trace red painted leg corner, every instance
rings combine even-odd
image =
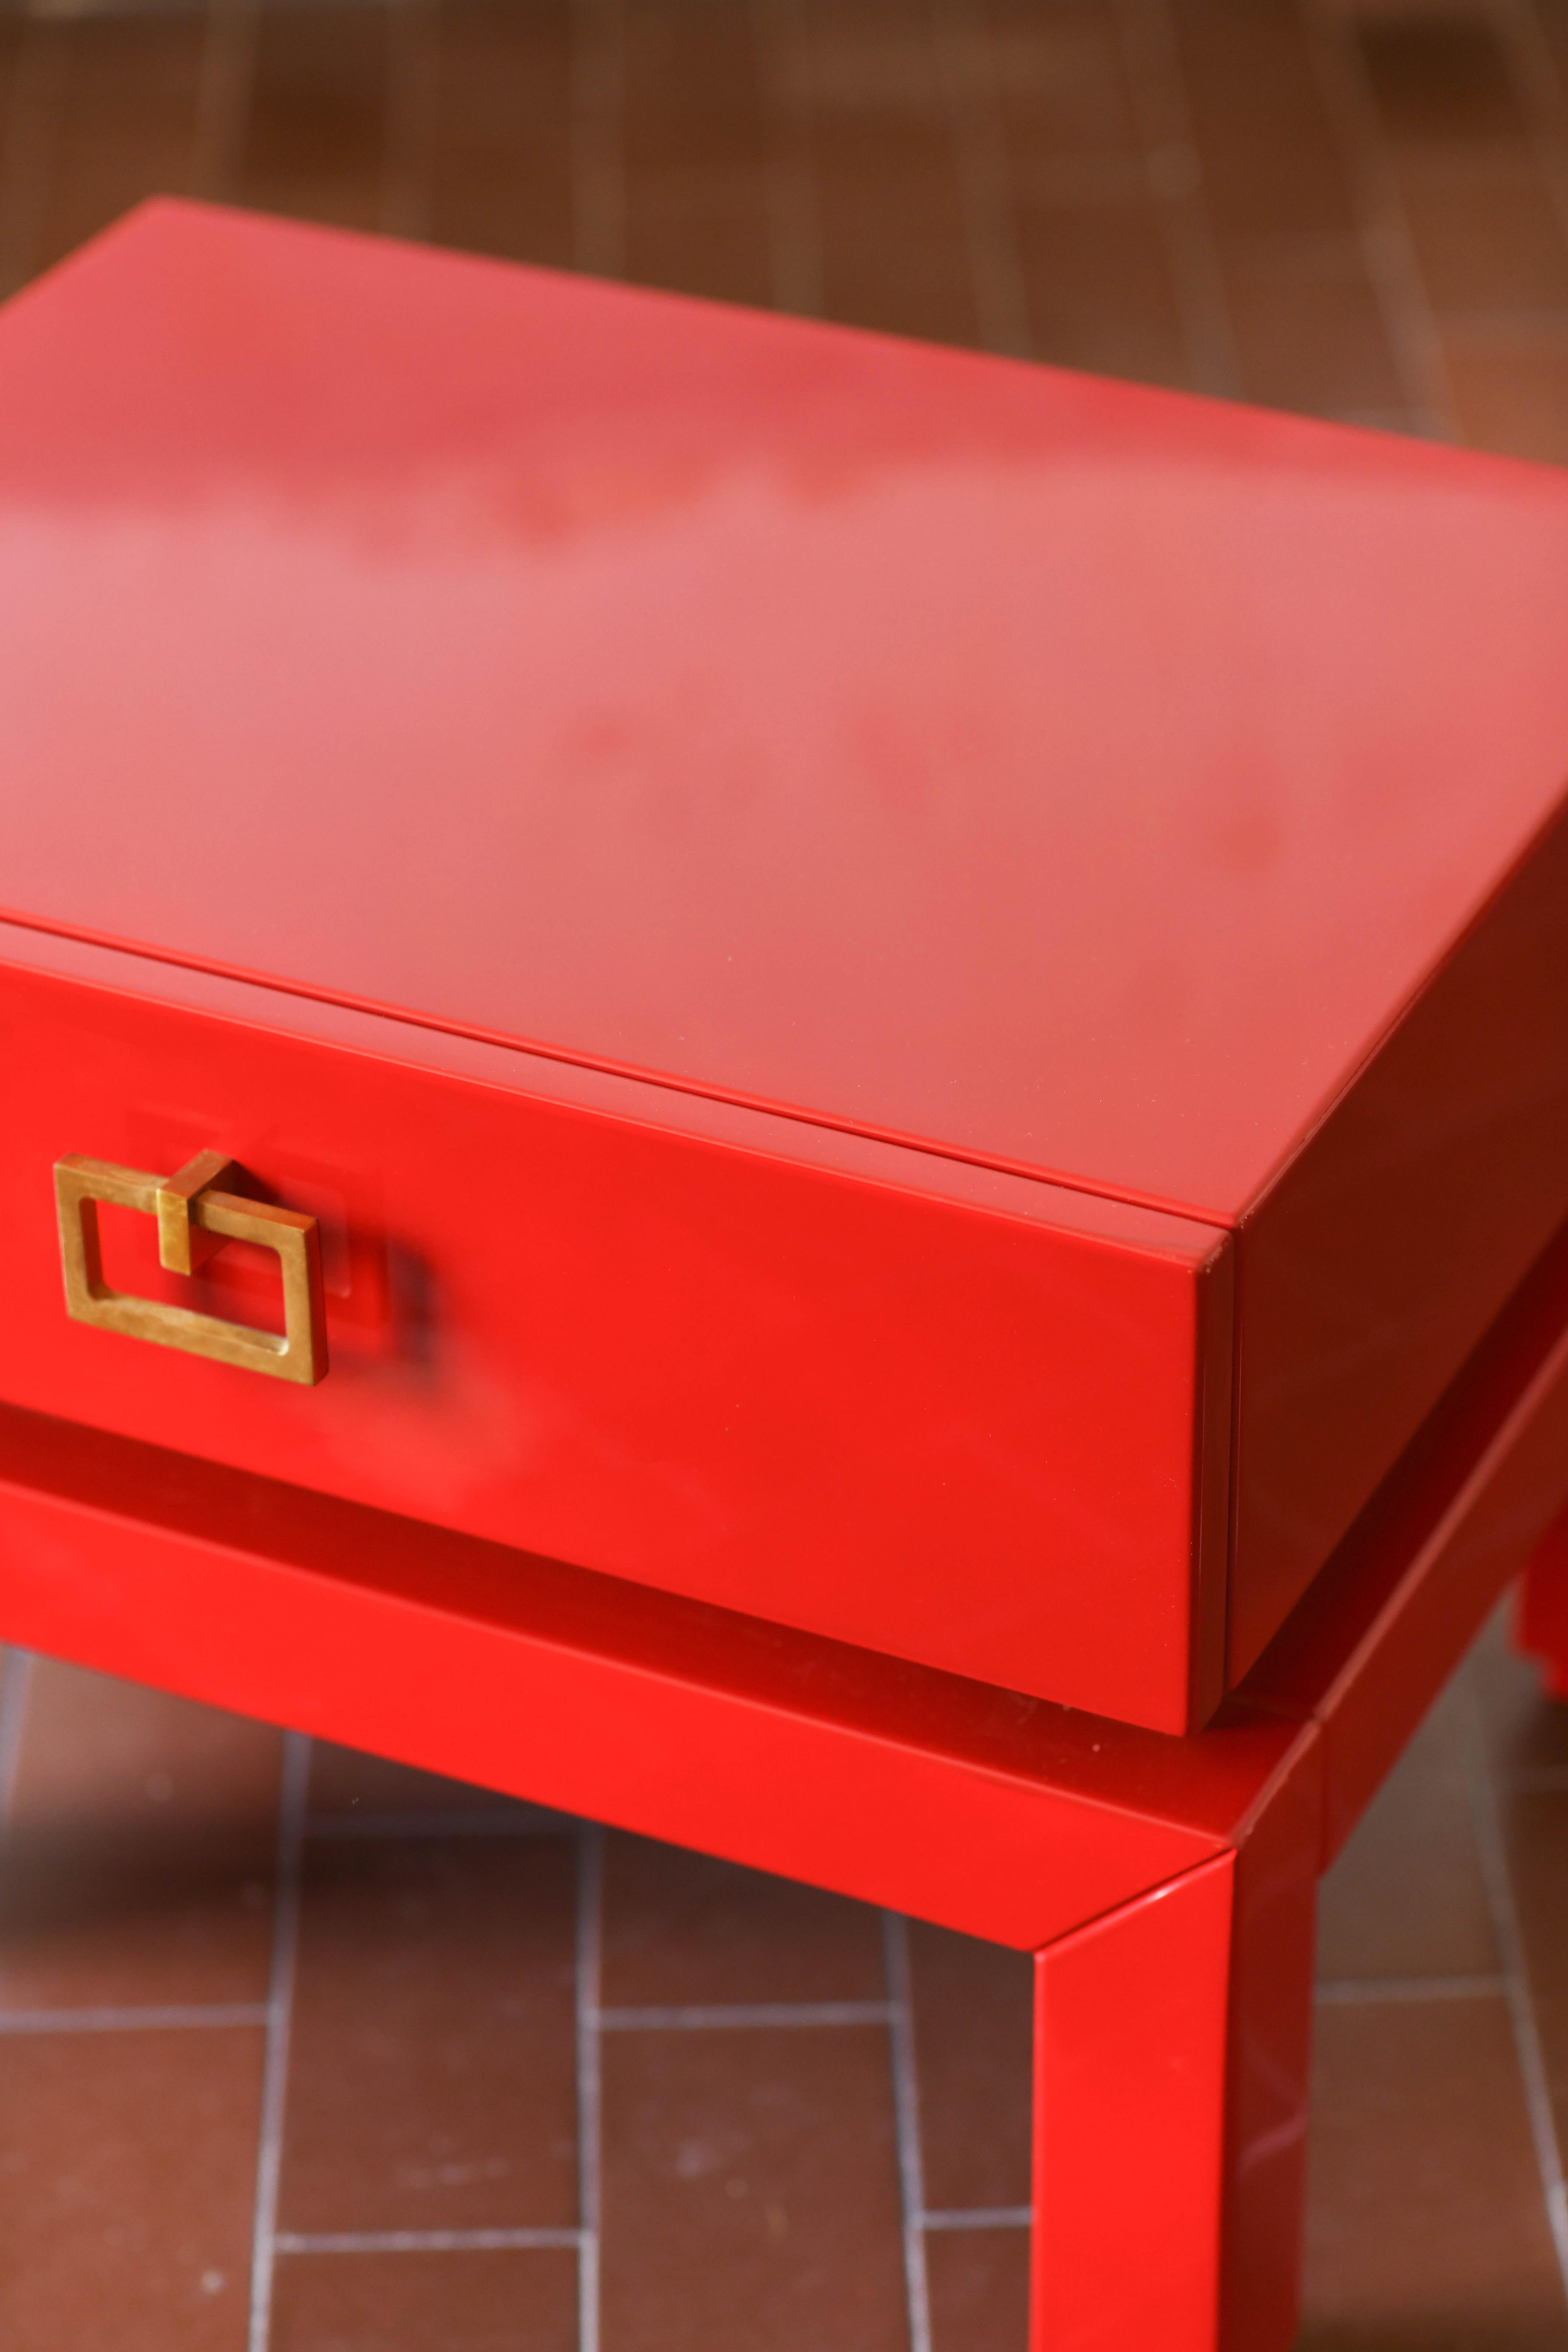
[[[1032,2352],[1288,2352],[1297,2328],[1310,2021],[1316,1861],[1310,1806],[1289,1801],[1270,1810],[1245,1847],[1194,1869],[1041,1950],[1037,1962]]]
[[[1540,1661],[1546,1690],[1555,1699],[1568,1702],[1568,1512],[1564,1512],[1552,1525],[1531,1556],[1520,1591],[1515,1619],[1515,1639],[1518,1649]]]

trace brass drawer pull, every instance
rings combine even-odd
[[[313,1385],[326,1374],[327,1362],[317,1223],[314,1217],[213,1189],[234,1164],[219,1153],[206,1150],[169,1179],[73,1154],[58,1161],[54,1170],[67,1312],[78,1321],[296,1382]],[[160,1262],[168,1270],[189,1276],[231,1240],[256,1244],[277,1252],[281,1272],[285,1328],[283,1337],[189,1309],[114,1290],[103,1279],[97,1203],[128,1207],[157,1218]]]

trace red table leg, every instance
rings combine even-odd
[[[1552,1697],[1568,1701],[1568,1515],[1566,1511],[1555,1521],[1530,1558],[1521,1592],[1516,1621],[1517,1646],[1542,1661],[1546,1687]]]
[[[1318,1844],[1315,1778],[1292,1775],[1241,1849],[1191,1870],[1046,1948],[1037,1958],[1032,2352],[1287,2352],[1297,2330]]]

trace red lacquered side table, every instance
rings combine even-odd
[[[1529,1561],[1521,1638],[1568,1673],[1568,482],[1525,467],[1032,369],[179,205],[139,212],[0,315],[0,993],[9,1092],[0,1175],[0,1637],[864,1897],[1037,1953],[1034,2352],[1284,2352],[1294,2326],[1315,1882],[1501,1589]]]

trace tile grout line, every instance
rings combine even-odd
[[[259,2129],[253,2238],[248,2352],[268,2352],[291,2010],[299,1936],[302,1835],[311,1744],[308,1737],[293,1732],[286,1734],[279,1798],[273,1941]]]
[[[254,80],[259,21],[259,0],[208,0],[198,86],[192,169],[193,192],[210,200],[227,196],[237,180],[244,151]]]
[[[688,2032],[795,2028],[830,2029],[889,2024],[897,2013],[889,2001],[744,2004],[658,2008],[600,2008],[592,2012],[593,2022],[600,2032]]]
[[[1516,2055],[1544,2202],[1564,2296],[1568,2299],[1568,2196],[1548,2074],[1530,1988],[1528,1966],[1510,1861],[1476,1692],[1468,1678],[1464,1685],[1463,1724],[1469,1810],[1489,1912],[1502,1966]]]
[[[578,2352],[599,2352],[600,2319],[601,2156],[600,2135],[602,2076],[599,2004],[603,1931],[604,1834],[597,1825],[584,1824],[579,1833],[575,1969],[575,2011],[579,2227],[575,2234],[579,2259]]]
[[[56,160],[65,56],[63,27],[28,11],[25,14],[15,65],[7,118],[0,126],[0,151],[5,162],[0,179],[0,299],[18,289],[32,275]]]
[[[1314,1999],[1320,2005],[1330,2006],[1498,1999],[1506,1998],[1509,1990],[1507,1978],[1500,1974],[1479,1974],[1447,1978],[1324,1980],[1316,1985]]]
[[[0,1648],[0,1874],[3,1874],[13,1800],[17,1779],[34,1662],[33,1654],[16,1647]]]
[[[1449,331],[1474,343],[1495,337],[1515,343],[1522,341],[1551,345],[1559,343],[1568,333],[1568,304],[1555,308],[1529,310],[1448,310],[1444,314]]]
[[[1170,0],[1111,0],[1110,14],[1129,90],[1148,191],[1153,198],[1194,389],[1210,396],[1237,398],[1243,391],[1240,361],[1221,261],[1204,188],[1203,164],[1195,139]]]
[[[910,2352],[931,2352],[929,2284],[924,2227],[925,2208],[907,1923],[900,1914],[883,1911],[882,1931],[897,2151],[903,2223],[904,2263]]]
[[[613,279],[624,274],[626,256],[626,198],[624,152],[625,32],[622,0],[570,0],[571,52],[570,137],[574,269]]]
[[[278,2232],[273,2241],[275,2253],[280,2256],[401,2252],[449,2252],[578,2248],[583,2235],[577,2229],[521,2227],[472,2229],[342,2232]]]
[[[267,2024],[270,2013],[265,2003],[216,2003],[138,2006],[0,2011],[0,2037],[142,2031],[191,2031]]]
[[[1529,144],[1563,236],[1568,238],[1568,90],[1540,16],[1537,0],[1490,0],[1494,27],[1527,117]]]
[[[432,231],[437,95],[439,68],[439,43],[435,0],[392,0],[387,11],[387,45],[383,107],[384,140],[381,225],[385,234],[428,241]]]
[[[974,0],[928,0],[960,194],[971,286],[981,347],[1000,354],[1027,359],[1035,355],[1026,280],[1009,157],[989,29]]]
[[[34,1662],[31,1653],[11,1646],[0,1654],[0,1843],[5,1840],[19,1762],[28,1692]]]
[[[811,75],[798,0],[749,0],[752,39],[765,127],[765,187],[774,309],[792,315],[819,318],[826,308],[820,212],[813,152]]]
[[[946,2209],[921,2212],[918,2224],[923,2231],[943,2232],[1005,2228],[1030,2228],[1033,2221],[1032,2207]]]
[[[1431,438],[1454,442],[1460,439],[1441,344],[1367,73],[1342,0],[1298,0],[1313,70],[1343,159],[1367,270],[1415,430]]]
[[[581,1824],[572,1817],[553,1814],[541,1808],[537,1818],[531,1818],[525,1810],[497,1807],[404,1812],[307,1815],[301,1830],[307,1843],[468,1837],[508,1838],[580,1835]]]

